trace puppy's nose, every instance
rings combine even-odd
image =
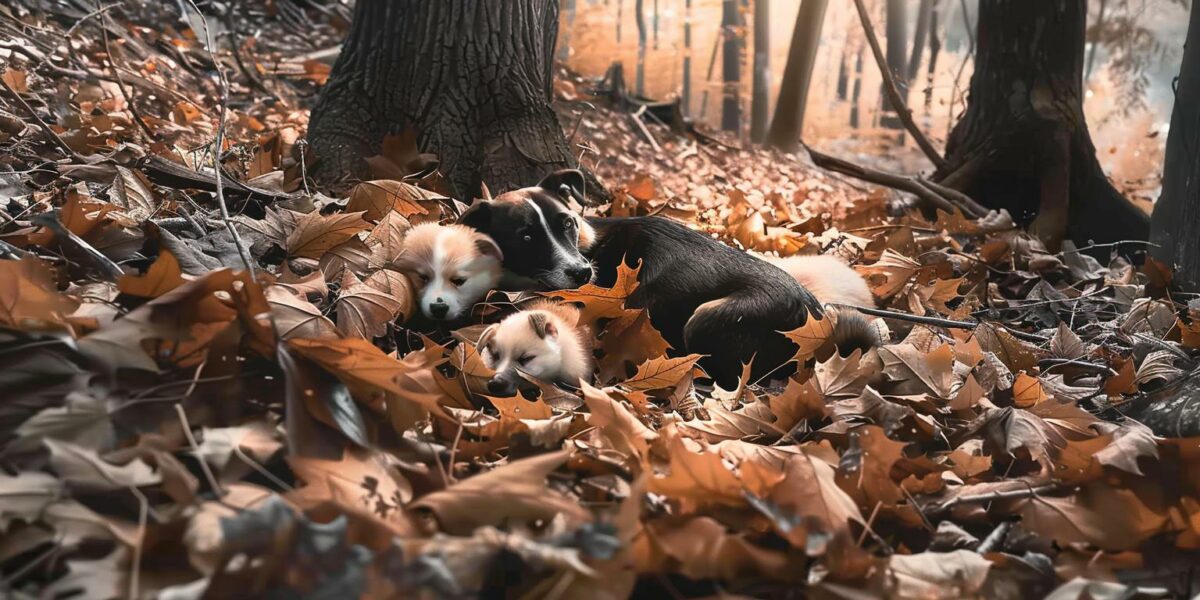
[[[517,387],[516,383],[498,375],[487,381],[487,387],[490,394],[501,397],[515,396]]]
[[[567,274],[576,285],[582,285],[589,282],[592,275],[592,271],[591,266],[583,266],[573,267],[567,270]]]
[[[448,304],[439,300],[429,305],[429,310],[432,317],[439,319],[445,318],[448,312],[449,308]]]

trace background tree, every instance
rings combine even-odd
[[[798,12],[775,112],[766,141],[768,145],[790,152],[798,149],[802,133],[806,105],[814,66],[819,47],[825,12],[828,4],[828,0],[804,0]]]
[[[645,18],[644,0],[635,0],[635,18],[638,34],[638,48],[636,70],[636,85],[635,89],[637,96],[645,96],[645,67],[647,47],[647,30]]]
[[[1165,155],[1162,193],[1155,205],[1151,225],[1152,255],[1164,262],[1177,267],[1176,280],[1185,287],[1194,290],[1200,289],[1200,110],[1196,110],[1200,103],[1200,8],[1193,4],[1171,120]]]
[[[1087,0],[1032,2],[1025,0],[982,0],[978,19],[976,64],[970,85],[967,110],[948,138],[945,167],[935,174],[936,181],[967,193],[987,207],[1008,209],[1019,222],[1032,222],[1034,231],[1054,249],[1068,235],[1081,245],[1148,238],[1149,217],[1113,188],[1098,163],[1083,111],[1082,78]]]
[[[906,0],[886,0],[886,48],[887,68],[894,77],[902,98],[907,95],[907,85],[905,77],[907,68],[908,45],[907,38],[907,16],[908,8]],[[902,124],[895,114],[896,107],[892,107],[886,97],[886,93],[881,92],[883,110],[880,120],[880,125],[887,128],[898,129],[902,128]]]
[[[741,18],[739,8],[739,0],[723,0],[722,25],[723,46],[722,55],[723,86],[722,93],[722,130],[741,132],[741,106],[740,102],[741,88],[741,62],[744,37],[741,32]]]
[[[754,0],[754,56],[752,80],[751,119],[750,134],[752,143],[761,143],[765,137],[770,116],[769,96],[770,86],[770,8],[771,0]]]
[[[455,196],[468,201],[479,193],[481,181],[497,192],[529,184],[556,169],[578,166],[551,106],[552,60],[558,27],[558,1],[478,2],[471,0],[358,0],[347,40],[311,117],[308,137],[317,160],[311,172],[319,180],[366,179],[371,176],[365,158],[380,154],[385,136],[415,131],[420,149],[439,155],[442,172]],[[592,190],[607,196],[594,180]]]

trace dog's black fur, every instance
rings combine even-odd
[[[523,279],[535,285],[524,289],[553,290],[545,275],[558,268],[553,262],[564,258],[550,253],[552,242],[546,241],[536,250],[537,242],[525,239],[532,224],[538,222],[536,212],[525,199],[536,203],[556,234],[569,241],[575,257],[589,259],[595,267],[595,284],[609,288],[616,283],[618,267],[623,260],[632,265],[640,263],[639,286],[627,301],[627,306],[647,309],[652,323],[675,349],[708,356],[700,363],[716,382],[726,388],[737,384],[742,365],[754,358],[752,377],[758,379],[789,361],[796,347],[780,333],[801,327],[810,314],[822,315],[820,303],[784,271],[755,257],[729,247],[669,219],[655,217],[587,218],[595,237],[585,235],[580,253],[578,227],[564,224],[572,216],[568,205],[569,195],[582,195],[582,176],[576,171],[559,171],[535,187],[510,192],[487,204],[477,204],[465,213],[460,221],[494,238],[504,252],[504,268],[513,272],[511,281]]]

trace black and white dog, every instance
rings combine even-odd
[[[610,218],[582,218],[568,207],[571,197],[583,198],[584,176],[577,170],[565,170],[549,175],[536,186],[508,192],[491,201],[476,203],[462,215],[460,222],[493,238],[503,252],[502,288],[519,289],[545,291],[578,287],[592,279],[599,286],[610,287],[616,283],[617,269],[623,260],[632,266],[640,262],[639,286],[627,301],[627,306],[647,309],[652,323],[676,350],[706,355],[701,364],[721,387],[735,386],[744,363],[754,360],[752,375],[756,380],[783,365],[793,357],[796,347],[780,332],[798,329],[810,315],[823,315],[820,303],[783,270],[666,218],[650,217]]]

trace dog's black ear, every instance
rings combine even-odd
[[[472,228],[480,232],[486,231],[492,220],[492,209],[490,201],[478,200],[474,204],[465,211],[459,218],[458,223]]]
[[[585,197],[585,177],[579,169],[563,169],[552,173],[541,180],[537,185],[566,202],[573,198],[582,203]]]

